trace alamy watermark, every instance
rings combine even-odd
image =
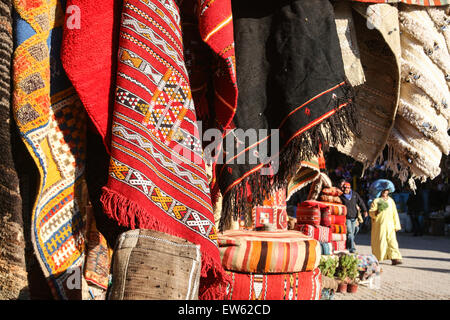
[[[197,154],[183,144],[183,141],[191,141],[193,138],[183,131],[179,130],[177,135],[179,143],[173,149],[175,155],[181,155],[185,158],[197,164],[201,164],[202,161],[208,164],[244,164],[260,166],[260,175],[269,175],[276,174],[279,169],[279,160],[278,160],[280,148],[279,129],[248,129],[244,130],[239,128],[227,130],[224,132],[214,128],[205,130],[203,133],[201,121],[197,121],[197,133],[200,140],[198,144],[204,146],[201,158]],[[181,163],[180,159],[172,155],[172,160],[177,163]]]
[[[81,29],[81,9],[76,5],[71,5],[66,8],[66,14],[68,15],[66,21],[66,25],[67,29]]]
[[[218,129],[209,129],[202,133],[202,124],[199,120],[196,124],[196,131],[194,137],[182,130],[178,129],[176,140],[180,142],[173,147],[172,160],[176,163],[181,164],[185,159],[200,165],[203,161],[208,164],[247,164],[261,167],[259,171],[261,175],[269,175],[276,174],[279,169],[279,163],[278,159],[279,151],[279,129],[248,129],[244,130],[239,128],[225,131],[225,135]],[[76,5],[71,5],[66,8],[66,25],[67,29],[81,29],[81,9]],[[197,152],[186,146],[195,139]],[[204,142],[209,143],[204,148]],[[183,141],[191,141],[187,143],[183,143]],[[203,147],[201,152],[198,151]],[[182,158],[178,157],[180,154]]]

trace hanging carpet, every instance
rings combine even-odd
[[[343,146],[337,146],[338,151],[347,155],[362,163],[366,168],[381,158],[391,130],[392,130],[397,109],[400,86],[400,40],[398,20],[398,11],[396,7],[388,4],[371,4],[353,3],[353,19],[357,43],[366,81],[355,88],[357,105],[356,113],[361,127],[358,135],[352,135],[351,139]]]
[[[84,179],[85,145],[85,132],[86,116],[80,101],[64,72],[59,58],[64,20],[64,8],[60,1],[42,2],[14,1],[14,7],[17,13],[14,17],[15,29],[14,75],[13,106],[14,117],[23,141],[31,155],[39,171],[40,178],[36,201],[31,212],[31,235],[35,254],[55,298],[60,299],[81,299],[81,288],[82,284],[68,277],[80,272],[84,261],[85,235],[85,210],[84,195],[86,191]]]
[[[308,199],[311,199],[316,197],[313,193],[317,193],[317,197],[320,193],[323,187],[331,187],[332,183],[331,181],[325,173],[325,161],[322,150],[318,155],[313,157],[310,159],[301,161],[295,174],[291,179],[288,184],[287,189],[287,200],[289,200],[293,194],[307,186],[308,184],[312,183]]]
[[[217,178],[223,198],[222,221],[229,215],[239,216],[245,208],[247,194],[252,193],[252,206],[260,204],[271,190],[286,186],[295,173],[299,162],[318,155],[321,144],[332,143],[336,145],[345,143],[350,130],[356,131],[356,122],[354,117],[351,87],[346,80],[332,6],[329,1],[276,1],[232,1],[236,55],[237,81],[239,90],[238,104],[232,126],[235,130],[227,131],[224,144],[230,140],[234,144],[224,148],[224,163],[216,167]],[[256,129],[257,138],[246,146],[238,130],[245,132],[249,129]],[[279,139],[270,129],[279,129]],[[247,159],[246,164],[238,164],[240,159]],[[258,129],[268,129],[266,134]]]
[[[450,138],[448,134],[450,117],[450,59],[448,38],[445,34],[450,22],[449,7],[428,8],[399,5],[399,16],[401,36],[401,72],[400,99],[395,124],[388,141],[389,149],[388,167],[404,182],[408,180],[413,189],[415,185],[414,179],[419,179],[423,182],[428,178],[433,179],[441,172],[440,165],[442,154],[448,155],[450,150]]]
[[[200,245],[202,262],[199,299],[221,298],[219,285],[225,281],[225,275],[221,265],[208,181],[202,154],[202,147],[196,121],[196,113],[184,58],[179,8],[174,1],[125,1],[122,10],[122,17],[119,34],[119,44],[115,99],[111,130],[111,156],[109,170],[109,178],[101,199],[105,213],[122,225],[134,229],[151,229],[179,237]]]
[[[107,150],[110,148],[110,138],[112,110],[114,100],[115,80],[117,64],[117,51],[121,8],[123,0],[103,1],[100,6],[96,1],[84,0],[68,0],[67,5],[69,17],[64,29],[61,57],[67,75],[80,98],[86,111],[96,130],[100,135]]]

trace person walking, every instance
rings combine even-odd
[[[399,217],[396,207],[395,201],[389,196],[389,190],[387,189],[382,191],[380,196],[372,201],[369,213],[372,221],[371,240],[372,253],[374,254],[379,261],[388,260],[392,260],[392,265],[402,264],[402,256],[400,252],[396,236],[396,231],[400,230],[401,228]]]
[[[412,228],[413,236],[422,236],[423,234],[419,218],[423,211],[423,198],[421,192],[421,190],[417,190],[416,193],[411,193],[408,198],[407,202],[408,214],[410,216],[412,224]]]
[[[367,209],[365,203],[357,192],[351,189],[351,186],[349,182],[342,183],[343,193],[340,197],[343,203],[347,208],[346,224],[347,232],[347,247],[350,253],[356,252],[355,241],[355,237],[358,232],[359,228],[357,225],[358,211],[358,205],[362,213],[363,217],[367,217]]]

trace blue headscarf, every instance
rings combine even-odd
[[[369,188],[369,199],[368,204],[370,205],[373,200],[381,196],[382,191],[387,190],[391,193],[395,192],[395,187],[393,183],[389,180],[385,179],[378,179],[371,184]]]

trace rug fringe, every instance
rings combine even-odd
[[[203,281],[200,282],[199,293],[199,300],[224,300],[226,293],[226,289],[229,284],[231,284],[231,279],[225,272],[222,265],[218,265],[211,257],[206,257],[202,262],[202,269],[201,274]],[[218,272],[219,269],[222,272]]]
[[[178,237],[183,238],[183,234],[179,232],[175,232],[150,214],[138,204],[106,186],[102,188],[102,194],[100,198],[105,214],[109,217],[117,221],[121,225],[135,229],[137,228],[154,230]],[[202,255],[202,261],[201,276],[199,288],[199,300],[206,300],[213,299],[215,300],[223,298],[225,294],[224,288],[230,282],[221,264],[218,263],[212,258],[204,252],[201,247]]]
[[[344,92],[344,97],[335,99],[334,106],[336,113],[319,124],[301,134],[295,138],[282,150],[280,150],[279,163],[279,170],[277,174],[273,176],[263,176],[256,172],[243,179],[241,183],[233,188],[223,196],[223,203],[221,219],[219,225],[219,230],[223,231],[227,220],[231,216],[237,219],[244,213],[249,204],[253,207],[259,205],[274,192],[285,187],[296,172],[300,161],[307,160],[319,154],[320,150],[326,151],[329,145],[344,145],[351,137],[350,133],[359,134],[359,129],[356,114],[355,93],[352,86],[347,83],[343,86]],[[346,102],[348,104],[339,110],[336,109]],[[248,201],[248,195],[252,194],[251,201]]]

